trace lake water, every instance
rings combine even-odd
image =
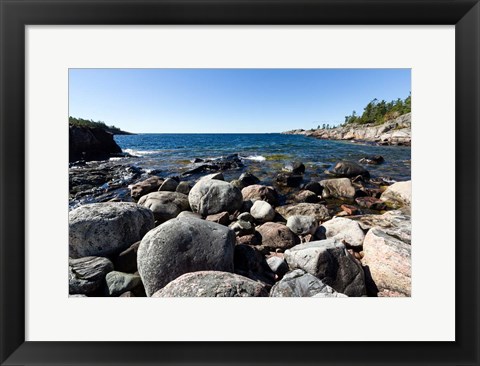
[[[323,172],[341,160],[348,160],[357,161],[363,157],[370,155],[382,155],[386,162],[382,164],[365,166],[373,177],[381,177],[397,181],[409,180],[411,172],[411,147],[385,146],[379,146],[340,141],[321,140],[300,135],[266,134],[139,134],[137,135],[118,135],[114,138],[124,152],[128,152],[137,158],[113,158],[123,163],[132,164],[144,169],[160,170],[159,176],[177,175],[196,166],[190,162],[195,158],[210,159],[237,153],[242,159],[245,166],[237,170],[224,172],[226,180],[237,178],[244,171],[250,171],[263,181],[268,184],[287,162],[294,160],[301,160],[306,166],[306,179],[319,179],[327,177]]]

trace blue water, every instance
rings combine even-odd
[[[266,134],[139,134],[137,135],[118,135],[114,138],[122,150],[136,156],[136,158],[121,158],[122,162],[133,164],[142,168],[160,170],[163,176],[176,175],[196,166],[189,162],[195,158],[208,159],[237,153],[242,157],[245,167],[237,170],[225,172],[226,179],[235,179],[244,171],[251,171],[263,181],[268,182],[281,170],[285,163],[294,160],[301,160],[306,165],[306,178],[323,178],[327,176],[323,172],[340,160],[348,160],[357,161],[367,155],[382,155],[386,163],[379,165],[366,165],[372,176],[388,178],[396,181],[409,180],[411,168],[411,147],[385,146],[377,146],[340,141],[321,140],[300,135]]]

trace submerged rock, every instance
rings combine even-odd
[[[382,156],[378,155],[373,155],[375,156],[367,156],[359,160],[359,163],[366,164],[371,164],[376,165],[380,164],[384,162],[384,158]]]
[[[104,256],[118,253],[127,248],[132,244],[142,239],[145,234],[154,227],[154,218],[151,210],[135,203],[113,202],[111,203],[97,203],[85,205],[73,210],[69,214],[69,252],[70,257],[75,258],[90,256]]]
[[[137,255],[138,269],[148,297],[171,281],[185,273],[208,270],[233,272],[233,261],[235,241],[235,235],[233,231],[222,225],[199,219],[185,217],[169,220],[148,233],[142,240]]]
[[[276,176],[275,181],[275,183],[280,186],[295,187],[299,187],[302,183],[303,179],[303,175],[291,173],[280,173]]]
[[[286,164],[284,168],[285,171],[295,174],[304,174],[305,170],[305,166],[302,162],[298,161],[293,161],[291,162]]]

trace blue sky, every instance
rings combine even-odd
[[[87,119],[100,120],[128,131],[139,133],[222,133],[277,132],[299,128],[308,129],[324,123],[337,124],[344,121],[344,117],[354,110],[360,115],[367,103],[375,98],[388,101],[407,97],[411,90],[411,69],[69,69],[69,116]]]

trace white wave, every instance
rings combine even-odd
[[[260,161],[258,162],[263,161],[264,161],[267,159],[263,156],[259,155],[250,155],[252,156],[243,157],[241,158],[247,160]]]
[[[122,159],[122,157],[112,157],[108,160],[113,161],[118,161]]]
[[[160,152],[157,150],[139,150],[129,149],[125,149],[124,152],[134,156],[142,156],[154,154]]]

